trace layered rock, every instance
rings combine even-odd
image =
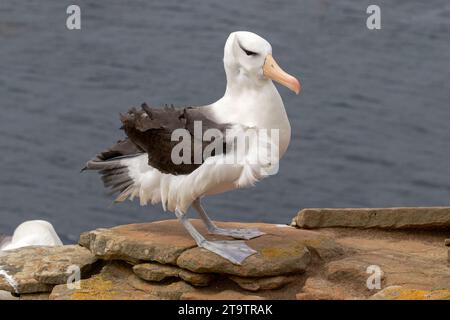
[[[322,233],[334,238],[345,250],[345,256],[325,262],[319,272],[307,280],[304,286],[297,295],[297,299],[358,299],[369,298],[388,287],[402,285],[401,299],[413,299],[416,295],[404,292],[419,292],[423,293],[440,292],[432,297],[447,297],[444,293],[450,294],[450,270],[447,261],[447,255],[442,238],[442,232],[413,230],[415,232],[401,231],[385,231],[377,229],[364,230],[356,229],[322,229]],[[394,295],[383,295],[387,300],[390,296],[394,300]]]
[[[274,276],[288,273],[303,272],[310,261],[310,254],[308,246],[313,248],[323,256],[333,256],[341,254],[340,248],[329,238],[315,232],[304,230],[300,231],[284,225],[228,223],[218,223],[223,228],[258,228],[267,234],[266,235],[247,241],[248,245],[257,251],[257,254],[247,258],[241,266],[237,266],[223,258],[203,248],[198,248],[193,240],[176,220],[167,220],[158,222],[120,226],[109,229],[99,229],[81,234],[80,244],[89,249],[99,258],[111,260],[116,259],[128,261],[136,264],[142,261],[150,261],[173,265],[198,273],[215,273],[257,277],[262,276]],[[208,233],[199,220],[192,220],[193,225],[205,235]],[[207,235],[211,240],[226,239],[232,239],[225,237]]]
[[[133,266],[134,273],[139,277],[144,280],[158,282],[171,278],[179,278],[195,286],[206,286],[210,284],[215,278],[215,274],[207,274],[195,273],[175,266],[158,264],[159,263],[144,263]]]
[[[115,261],[106,263],[106,264],[99,273],[87,279],[82,280],[78,288],[65,285],[59,285],[54,288],[49,299],[60,300],[147,300],[180,299],[182,294],[192,291],[193,287],[183,281],[176,281],[168,284],[154,283],[144,281],[135,275],[132,270],[131,266],[124,262]]]
[[[222,228],[258,228],[267,234],[245,242],[257,252],[238,266],[209,251],[198,247],[177,221],[171,220],[149,223],[120,226],[109,229],[99,229],[83,233],[80,237],[80,244],[60,247],[28,247],[7,252],[0,256],[0,299],[185,299],[189,300],[204,299],[244,300],[249,299],[337,299],[449,299],[450,287],[450,273],[447,261],[448,243],[443,241],[449,233],[442,226],[442,215],[436,215],[436,222],[427,221],[425,229],[383,230],[378,227],[372,228],[353,228],[354,222],[341,228],[324,228],[313,231],[295,228],[284,225],[229,223],[217,223]],[[232,240],[226,237],[208,235],[200,221],[192,220],[194,225],[210,240]],[[73,266],[79,268],[82,278],[80,282],[72,282]],[[403,221],[405,215],[401,214],[397,220],[391,217],[384,225],[392,225],[392,221]],[[436,229],[428,229],[435,224]]]
[[[422,229],[426,228],[431,229],[450,229],[450,207],[421,207],[417,208],[353,208],[331,209],[302,209],[292,221],[291,225],[301,228],[313,229],[316,228],[333,228],[340,227],[363,228],[402,229]]]
[[[59,247],[27,247],[4,252],[0,256],[0,290],[5,290],[17,294],[21,294],[45,292],[50,292],[55,284],[66,283],[70,276],[77,272],[72,266],[76,266],[81,273],[81,276],[87,272],[92,266],[96,262],[97,258],[87,249],[77,245],[71,245]]]
[[[224,228],[257,228],[266,233],[264,236],[249,240],[247,244],[258,252],[245,260],[242,265],[235,265],[223,258],[205,249],[196,247],[195,243],[179,223],[172,220],[151,223],[128,225],[107,229],[99,229],[84,233],[80,236],[80,244],[88,248],[99,257],[106,260],[119,259],[134,264],[132,268],[135,275],[153,285],[160,283],[166,284],[182,280],[197,288],[194,293],[183,295],[187,300],[204,294],[200,287],[226,282],[231,289],[224,288],[224,291],[238,293],[237,297],[245,291],[274,290],[296,281],[296,276],[306,272],[311,262],[311,253],[324,259],[337,257],[343,254],[342,248],[330,238],[313,231],[295,229],[286,225],[227,223],[217,223]],[[199,220],[191,220],[195,227],[212,240],[231,239],[226,237],[209,235]],[[212,297],[218,292],[206,294]],[[167,245],[173,243],[173,248]]]
[[[132,262],[147,261],[155,261],[164,264],[176,264],[177,258],[185,251],[196,246],[195,242],[192,238],[187,236],[185,232],[176,220],[171,221],[161,221],[150,223],[125,225],[116,227],[109,229],[98,229],[81,234],[79,244],[87,248],[98,257],[107,260],[124,260]]]
[[[344,209],[304,209],[294,218],[291,225],[301,228],[320,229],[320,232],[331,237],[346,250],[345,257],[325,263],[319,276],[308,279],[297,297],[299,299],[358,299],[362,298],[381,299],[418,299],[430,297],[438,299],[449,299],[450,289],[450,270],[445,260],[446,251],[442,245],[443,235],[450,231],[450,207],[434,207],[430,208],[366,208]]]
[[[358,293],[352,290],[337,283],[330,281],[325,278],[319,276],[315,276],[307,279],[305,283],[300,292],[296,294],[296,300],[337,300],[364,299],[364,295]]]
[[[232,276],[228,277],[242,288],[246,290],[252,291],[267,290],[272,290],[281,288],[288,284],[298,280],[298,277],[291,275],[284,276],[265,277],[257,278],[251,277],[247,278],[243,277]]]

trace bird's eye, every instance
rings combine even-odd
[[[243,48],[242,49],[246,54],[248,56],[252,56],[257,55],[257,53],[252,51],[247,50]]]
[[[257,55],[257,53],[246,49],[243,47],[242,47],[241,43],[238,42],[239,47],[245,52],[247,56],[253,56]]]

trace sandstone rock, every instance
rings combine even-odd
[[[273,277],[253,278],[252,277],[246,278],[235,276],[230,276],[228,277],[242,288],[246,290],[252,291],[265,290],[272,290],[281,288],[286,285],[296,280],[299,277],[293,276],[277,276]]]
[[[89,267],[97,259],[87,250],[77,245],[69,245],[71,246],[48,247],[26,247],[4,252],[0,257],[0,274],[5,273],[0,278],[0,289],[21,294],[27,293],[50,292],[54,284],[66,282],[68,276],[67,271],[69,266],[76,265],[80,267],[82,271]]]
[[[116,259],[125,260],[137,264],[141,261],[154,261],[164,264],[176,264],[180,267],[196,273],[226,273],[241,276],[273,276],[288,273],[303,272],[310,261],[310,249],[318,253],[321,257],[327,259],[343,253],[341,248],[330,238],[313,231],[300,230],[287,226],[280,227],[276,225],[266,224],[218,223],[219,227],[232,228],[258,228],[267,233],[266,235],[247,241],[248,245],[259,252],[245,260],[243,266],[236,266],[217,255],[206,250],[198,248],[190,236],[176,220],[167,220],[158,222],[120,226],[109,229],[99,229],[82,234],[79,243],[88,248],[97,256],[109,260]],[[226,237],[209,235],[200,220],[191,220],[195,227],[209,239],[232,239]]]
[[[122,262],[111,262],[104,266],[100,273],[88,278],[80,281],[80,288],[68,288],[67,285],[56,285],[50,295],[50,299],[61,300],[148,300],[179,299],[183,293],[186,293],[195,289],[183,281],[179,281],[168,284],[166,283],[162,284],[146,282],[135,275],[132,270],[132,266]]]
[[[193,291],[194,288],[190,285],[183,281],[178,281],[167,284],[153,283],[148,282],[141,279],[134,275],[133,275],[128,278],[128,283],[137,290],[142,291],[152,296],[154,296],[160,299],[179,300],[183,294]]]
[[[240,265],[235,265],[223,258],[202,248],[196,248],[183,253],[178,260],[178,265],[183,268],[199,273],[204,272],[236,275],[244,277],[251,277],[274,276],[289,273],[300,273],[305,271],[311,260],[309,251],[304,244],[296,244],[291,242],[285,246],[269,246],[271,241],[269,239],[260,241],[262,242],[268,241],[270,243],[262,243],[262,247],[250,246],[259,252],[249,257]]]
[[[450,228],[450,207],[424,207],[420,208],[366,208],[334,209],[302,209],[293,220],[293,224],[301,228],[322,228],[339,227],[370,228],[404,229],[411,228],[431,228],[435,229],[439,228],[446,229]]]
[[[23,293],[46,292],[51,290],[52,286],[40,283],[34,278],[34,275],[37,265],[41,260],[43,255],[48,252],[48,248],[42,247],[28,247],[10,251],[7,253],[3,253],[0,257],[0,290],[4,290],[18,294]]]
[[[382,288],[387,286],[402,285],[423,290],[446,289],[450,288],[450,275],[446,259],[446,254],[442,246],[442,238],[439,233],[425,232],[421,233],[417,232],[372,230],[345,229],[335,230],[327,229],[326,234],[335,237],[336,242],[344,247],[351,248],[352,252],[347,254],[346,258],[341,261],[337,260],[329,263],[327,277],[331,277],[333,281],[352,282],[352,288],[363,288],[365,283],[363,269],[367,266],[373,265],[379,267],[383,275]],[[344,275],[357,274],[359,269],[360,275],[353,280]],[[351,271],[353,263],[357,270]],[[370,291],[363,294],[374,294]],[[367,274],[366,279],[371,275]]]
[[[85,233],[79,238],[82,246],[46,247],[31,247],[0,253],[0,299],[217,299],[233,300],[254,299],[333,299],[449,299],[450,275],[448,271],[447,252],[450,248],[442,246],[444,232],[440,230],[409,230],[403,219],[393,220],[395,226],[402,226],[403,230],[384,230],[380,227],[373,228],[326,228],[316,231],[292,228],[287,226],[265,224],[217,223],[222,228],[258,228],[267,234],[245,242],[258,253],[245,260],[242,266],[234,265],[217,255],[197,246],[176,220],[121,226],[110,229],[99,229]],[[86,277],[79,282],[80,288],[67,287],[67,268],[71,265],[78,265]],[[367,270],[370,265],[381,270],[381,290],[367,287],[367,281],[373,273]],[[88,270],[91,266],[97,273],[100,264],[90,250],[103,259],[121,259],[126,261],[107,261],[99,273],[90,276]],[[231,240],[231,238],[209,235],[198,219],[192,222],[209,240]],[[1,290],[14,291],[14,286],[20,295],[15,297]],[[256,295],[248,295],[245,290],[262,290]],[[379,214],[375,212],[374,217],[369,214],[369,226]],[[214,278],[221,279],[210,286]]]
[[[450,300],[450,289],[444,290],[421,290],[415,289],[405,288],[401,286],[390,286],[377,293],[369,298],[371,300]]]
[[[318,277],[312,277],[307,279],[303,287],[301,292],[296,295],[296,300],[346,300],[363,299],[364,297],[353,291],[341,285],[337,285],[325,279]]]
[[[135,224],[120,226],[109,229],[99,229],[84,233],[80,237],[79,243],[101,258],[111,260],[115,259],[122,260],[127,260],[132,262],[145,261],[156,261],[165,264],[175,264],[177,257],[184,251],[195,246],[195,242],[179,224],[177,220],[168,220],[149,223],[139,224]]]
[[[213,274],[204,274],[194,273],[190,271],[179,268],[175,266],[158,264],[159,263],[146,263],[142,264],[134,265],[133,270],[135,274],[144,280],[157,282],[162,281],[168,278],[176,277],[180,278],[193,285],[198,286],[205,286],[209,285],[211,281],[215,278]]]
[[[54,284],[64,283],[53,287],[49,299],[264,299],[367,299],[447,299],[450,286],[447,258],[448,247],[441,246],[444,232],[431,230],[394,230],[347,228],[329,228],[313,231],[277,225],[232,223],[218,223],[220,227],[249,228],[258,228],[265,232],[265,236],[245,241],[258,252],[245,260],[242,266],[237,266],[206,250],[197,248],[190,237],[175,220],[147,224],[122,226],[110,229],[100,229],[81,235],[80,242],[104,259],[122,259],[126,261],[106,261],[100,272],[80,281],[80,288],[72,288],[66,285],[67,277],[67,267],[73,264],[79,265],[84,272],[91,265],[96,273],[100,264],[89,250],[79,246],[23,248],[0,255],[0,289],[12,290],[14,286],[10,284],[12,278],[20,294],[19,299],[46,299]],[[373,265],[381,271],[381,290],[367,287],[367,279],[374,274],[366,269]],[[231,239],[226,237],[208,235],[197,219],[192,222],[209,240]],[[246,290],[261,290],[257,296],[247,294]],[[209,285],[214,276],[221,280]],[[171,249],[171,242],[175,238],[175,246]],[[2,298],[17,298],[7,294]]]
[[[49,300],[49,294],[48,292],[46,293],[38,293],[24,294],[20,295],[19,299],[22,300]]]
[[[207,286],[211,284],[214,280],[216,276],[212,274],[203,274],[191,272],[187,270],[182,269],[179,273],[179,277],[185,281],[195,286]]]
[[[349,257],[328,263],[326,274],[327,279],[336,282],[344,283],[357,290],[363,291],[368,290],[367,282],[372,274],[379,271],[380,280],[379,281],[381,285],[384,278],[384,273],[381,267],[368,259],[364,259],[361,257],[358,256],[354,257]]]
[[[173,266],[169,265],[165,265],[154,263],[146,263],[142,264],[134,265],[133,270],[135,274],[144,280],[150,281],[154,281],[158,282],[171,277],[178,277],[179,272],[180,268]]]
[[[196,291],[189,292],[182,295],[181,298],[183,300],[264,300],[264,298],[260,296],[254,295],[247,295],[231,290],[227,290],[217,293],[211,293],[198,290],[194,290]]]
[[[73,275],[75,269],[71,268],[79,268],[82,277],[91,269],[91,268],[98,259],[87,249],[77,245],[68,245],[70,246],[55,247],[49,251],[47,255],[43,257],[42,261],[38,265],[34,276],[40,283],[51,284],[62,284],[67,282],[69,276]]]
[[[223,223],[219,226],[230,228],[243,228],[247,227],[257,228],[266,233],[265,235],[247,241],[248,245],[257,251],[257,253],[249,257],[239,266],[233,264],[219,256],[202,248],[197,247],[186,251],[181,254],[177,261],[179,267],[199,273],[222,273],[244,277],[259,277],[283,275],[289,273],[300,273],[305,271],[311,260],[310,250],[313,250],[323,257],[328,258],[342,254],[342,249],[330,238],[315,232],[304,230],[300,230],[290,227],[281,227],[273,225],[263,224],[249,224]]]
[[[52,291],[49,298],[52,300],[140,300],[157,299],[157,297],[152,296],[129,285],[128,281],[128,277],[133,274],[130,266],[119,262],[110,262],[102,268],[101,272],[87,279],[84,279],[79,282],[79,287],[69,287],[65,284],[55,286]]]

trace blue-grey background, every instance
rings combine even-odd
[[[275,58],[285,70],[301,79],[304,91],[298,96],[279,86],[292,126],[292,142],[278,174],[250,189],[236,191],[207,199],[207,209],[216,219],[287,223],[302,207],[355,207],[448,205],[450,201],[450,4],[449,0],[423,1],[418,0],[376,1],[325,0],[267,1],[254,0],[210,1],[65,1],[1,0],[0,8],[0,233],[10,234],[21,221],[32,219],[49,219],[65,242],[75,241],[80,232],[94,228],[173,217],[158,207],[141,207],[136,203],[113,205],[96,173],[78,173],[85,161],[120,137],[118,114],[145,101],[151,104],[201,105],[215,101],[223,94],[225,86],[222,58],[224,42],[230,32],[242,29],[256,32],[271,42]],[[81,6],[82,31],[66,30],[66,7],[73,3]],[[382,30],[371,31],[366,28],[366,9],[369,4],[381,5]]]

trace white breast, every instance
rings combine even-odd
[[[219,100],[212,105],[212,112],[215,118],[214,120],[221,123],[236,123],[251,127],[270,130],[275,129],[279,130],[279,154],[281,159],[287,149],[290,141],[291,131],[290,124],[281,97],[272,82],[268,82],[266,87],[253,90],[246,88],[239,91],[235,91],[227,90],[223,98]]]

